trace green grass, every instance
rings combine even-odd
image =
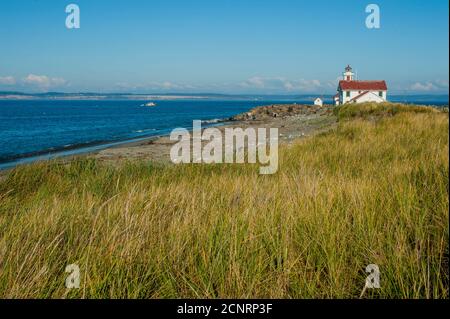
[[[0,298],[353,298],[358,298],[364,286],[366,264],[378,264],[381,272],[381,289],[365,291],[365,298],[448,298],[448,251],[449,231],[448,196],[448,114],[396,107],[386,113],[394,115],[370,120],[350,115],[359,112],[352,106],[340,108],[342,120],[336,130],[280,148],[280,170],[273,176],[258,176],[258,165],[158,165],[146,162],[124,163],[116,168],[91,160],[77,160],[65,165],[54,161],[16,168],[0,184]],[[66,264],[78,263],[81,270],[81,289],[67,290],[64,285]],[[371,112],[386,116],[385,106]]]
[[[366,119],[374,117],[385,116],[393,116],[400,113],[438,113],[439,111],[432,107],[428,107],[416,105],[407,105],[399,103],[391,103],[388,102],[384,103],[365,103],[359,104],[357,103],[345,104],[335,108],[335,113],[340,120],[346,119],[359,118],[364,118]]]

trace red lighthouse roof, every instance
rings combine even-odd
[[[372,90],[387,91],[387,86],[385,81],[384,80],[380,81],[349,81],[341,80],[339,83],[339,87],[343,90],[362,90],[360,91]]]

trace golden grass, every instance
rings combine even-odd
[[[381,289],[367,290],[365,298],[448,298],[448,250],[449,232],[448,199],[448,115],[436,112],[417,113],[403,112],[392,117],[371,121],[360,119],[341,122],[337,130],[280,149],[279,173],[271,176],[258,176],[258,165],[207,165],[159,166],[149,163],[130,163],[114,168],[89,160],[75,161],[69,164],[43,163],[17,168],[0,185],[0,297],[7,298],[275,298],[358,298],[365,283],[365,265],[379,264],[381,275]],[[81,289],[67,290],[64,285],[66,264],[78,263],[81,270]]]
[[[431,107],[422,106],[416,105],[410,105],[406,104],[385,102],[386,103],[373,103],[369,102],[367,103],[355,103],[345,104],[335,108],[335,114],[337,114],[340,120],[346,119],[357,118],[369,118],[383,116],[393,116],[400,113],[441,113],[438,109]]]

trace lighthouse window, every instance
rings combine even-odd
[[[383,92],[381,91],[379,91],[379,96],[382,97],[383,97]]]
[[[350,91],[346,91],[346,97],[350,97]]]

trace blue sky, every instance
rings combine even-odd
[[[410,94],[448,94],[449,60],[448,0],[365,0],[336,1],[240,0],[233,1],[217,0],[73,0],[69,1],[29,0],[1,0],[0,8],[0,90],[17,90],[29,92],[54,91],[76,92],[82,91],[152,93],[159,92],[193,92],[278,94],[335,93],[337,78],[349,62],[357,71],[359,79],[385,79],[388,83],[391,93]],[[68,30],[65,25],[65,6],[71,3],[79,5],[81,13],[81,29]],[[381,29],[366,29],[366,6],[371,3],[379,4],[381,12]]]

